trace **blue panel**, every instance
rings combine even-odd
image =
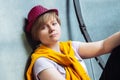
[[[84,41],[84,39],[80,31],[78,26],[79,26],[76,18],[73,6],[73,4],[72,0],[9,0],[5,1],[6,0],[1,0],[0,3],[0,80],[24,80],[24,70],[27,59],[32,50],[26,40],[24,32],[23,33],[24,20],[27,16],[28,11],[35,5],[40,4],[47,7],[48,8],[56,8],[59,10],[59,14],[62,24],[61,26],[62,30],[62,35],[63,33],[61,40],[65,41],[66,40],[70,39],[78,41]],[[82,14],[83,14],[83,18],[87,27],[87,29],[93,41],[95,41],[103,39],[107,37],[113,33],[120,30],[120,14],[120,1],[118,0],[80,0],[81,4]],[[85,60],[88,70],[90,77],[91,75],[92,80],[98,80],[102,71],[98,64],[97,63],[94,59],[89,59],[91,60]],[[109,55],[104,55],[106,56],[101,56],[105,62],[106,62]],[[69,2],[69,5],[67,5],[67,1]],[[69,9],[69,13],[67,13],[68,11],[68,7]]]

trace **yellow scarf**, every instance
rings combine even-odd
[[[26,75],[27,73],[27,80],[32,80],[32,69],[33,65],[37,58],[38,59],[40,57],[44,57],[48,58],[65,67],[66,73],[66,80],[90,80],[89,76],[88,75],[85,71],[84,69],[77,59],[75,58],[74,53],[74,52],[71,45],[71,41],[67,41],[69,42],[60,42],[60,49],[62,53],[57,52],[49,48],[42,45],[37,49],[35,51],[32,55],[32,60],[30,65],[28,69]]]

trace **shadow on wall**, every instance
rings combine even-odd
[[[22,34],[22,40],[23,40],[24,47],[26,51],[26,54],[28,57],[27,57],[27,60],[25,62],[26,62],[24,66],[25,66],[23,76],[25,78],[23,80],[27,80],[27,78],[26,78],[26,72],[29,65],[30,65],[30,61],[31,61],[31,54],[32,54],[32,52],[29,46],[29,48],[27,43],[28,43],[26,39],[26,37],[24,33]],[[31,52],[30,52],[31,51]]]
[[[26,80],[28,79],[26,78],[26,73],[31,61],[31,55],[36,48],[36,47],[38,45],[38,42],[35,41],[34,40],[33,41],[30,33],[28,33],[25,30],[27,23],[28,22],[27,19],[25,17],[23,21],[23,23],[24,25],[23,25],[23,31],[24,33],[22,34],[22,39],[25,39],[25,40],[23,40],[23,44],[24,44],[24,46],[27,53],[26,54],[28,55],[28,57],[26,62],[25,69],[24,69],[24,78]],[[30,47],[29,49],[26,43],[28,43]],[[30,50],[31,47],[31,50]],[[33,50],[31,51],[31,50]]]

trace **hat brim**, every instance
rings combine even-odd
[[[48,12],[52,12],[50,11],[56,12],[57,16],[58,14],[58,10],[56,9],[50,9],[41,14],[39,16]]]

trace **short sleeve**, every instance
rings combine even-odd
[[[76,41],[72,41],[72,46],[74,50],[75,54],[75,56],[76,56],[78,60],[84,68],[88,74],[87,68],[83,59],[79,56],[78,51],[78,50],[80,46],[80,43],[82,42]]]
[[[80,42],[78,41],[72,41],[72,46],[75,53],[75,56],[80,60],[81,60],[83,59],[79,56],[78,51],[78,50],[80,46]]]
[[[33,68],[33,72],[36,79],[37,80],[38,80],[37,77],[38,73],[39,73],[44,70],[50,68],[55,68],[53,63],[54,62],[46,58],[42,57],[40,58],[38,58],[34,64]]]

